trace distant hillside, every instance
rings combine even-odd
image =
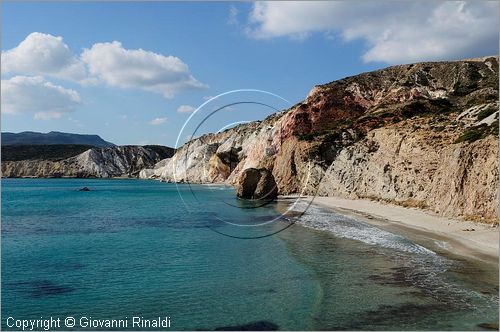
[[[175,153],[174,149],[158,145],[138,146],[119,146],[104,148],[92,148],[80,145],[39,145],[35,146],[2,146],[2,177],[45,177],[49,178],[58,177],[95,178],[122,177],[136,177],[143,168],[151,168],[162,159],[171,157]],[[83,148],[83,152],[77,153]]]
[[[95,147],[88,145],[62,144],[50,144],[46,145],[2,145],[1,152],[2,161],[40,160],[51,161],[58,161],[76,156],[90,149],[95,149]],[[160,159],[170,158],[175,153],[175,149],[169,147],[157,145],[147,145],[143,147],[157,154]]]
[[[99,135],[88,135],[67,133],[52,131],[48,133],[31,132],[27,131],[28,132],[14,133],[6,132],[1,134],[1,141],[2,146],[13,145],[54,145],[52,144],[63,145],[69,144],[72,145],[84,145],[98,147],[111,147],[115,145],[102,139]]]
[[[51,145],[3,145],[1,149],[1,155],[2,161],[40,160],[44,160],[57,161],[72,157],[82,153],[94,147],[87,145],[63,144],[53,144]]]

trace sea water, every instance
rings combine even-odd
[[[73,317],[74,329],[108,329],[106,322],[127,322],[113,329],[211,330],[216,329],[275,329],[290,330],[335,329],[457,330],[478,329],[478,324],[498,322],[498,266],[446,257],[397,234],[315,207],[302,207],[304,214],[298,221],[280,218],[276,203],[254,205],[237,200],[232,189],[228,187],[165,183],[141,180],[37,179],[4,179],[2,183],[2,329],[11,329],[15,321],[58,319],[62,330],[68,330],[65,319]],[[156,326],[153,322],[168,321],[169,326]],[[77,191],[86,185],[91,191]],[[150,325],[134,325],[134,319],[138,322]]]

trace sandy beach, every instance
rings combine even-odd
[[[498,262],[499,252],[499,227],[486,224],[481,224],[469,221],[446,218],[413,208],[409,208],[367,200],[356,200],[333,197],[314,197],[312,203],[318,206],[331,209],[338,213],[354,217],[387,230],[407,236],[417,243],[427,246],[438,247],[445,250],[454,255],[460,255],[493,262]],[[303,197],[305,201],[310,201],[313,197]],[[285,196],[289,199],[298,197]]]

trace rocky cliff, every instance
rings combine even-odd
[[[173,149],[166,151],[159,151],[158,146],[116,146],[118,147],[100,148],[95,148],[89,149],[75,156],[60,160],[33,160],[11,161],[2,161],[2,177],[81,177],[85,178],[90,177],[102,178],[126,176],[137,176],[139,171],[145,168],[152,167],[164,157],[173,155]]]
[[[241,125],[217,134],[209,134],[190,141],[180,148],[173,157],[162,161],[154,167],[140,172],[140,177],[180,182],[205,183],[222,182],[233,183],[242,171],[248,168],[266,168],[272,171],[278,185],[280,194],[299,193],[315,195],[369,198],[428,209],[445,216],[489,221],[498,219],[498,57],[489,57],[462,61],[423,63],[397,66],[342,79],[331,83],[314,87],[304,101],[263,121]]]

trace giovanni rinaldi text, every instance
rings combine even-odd
[[[41,317],[37,319],[17,319],[13,317],[6,317],[6,323],[7,327],[26,331],[34,331],[43,330],[47,331],[55,329],[76,328],[82,329],[89,328],[126,328],[130,327],[135,328],[171,328],[171,320],[169,316],[150,318],[146,318],[139,316],[126,317],[118,319],[99,319],[84,316],[76,318],[71,316],[62,318],[58,317],[49,317],[47,318]]]

